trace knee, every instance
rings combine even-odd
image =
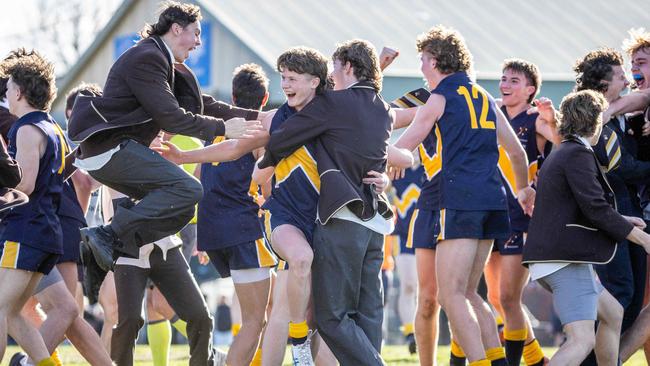
[[[419,316],[425,319],[430,319],[437,315],[440,305],[438,302],[437,296],[434,294],[428,294],[420,293],[418,297],[418,301],[417,312]]]
[[[612,325],[612,326],[616,326],[620,327],[623,321],[624,315],[624,309],[621,304],[614,300],[608,307],[607,312],[606,310],[605,315],[602,320]]]
[[[521,308],[521,298],[518,294],[513,291],[502,291],[499,297],[499,301],[501,305],[505,312],[509,312],[514,311]]]
[[[191,207],[197,203],[202,199],[203,195],[203,188],[200,182],[193,178],[188,176],[188,177],[178,184],[178,190],[179,194],[189,202],[191,201]]]
[[[291,261],[289,264],[289,270],[299,277],[308,277],[311,272],[311,268],[313,260],[313,251],[309,248],[302,250],[297,252],[292,255]]]
[[[179,315],[181,319],[185,320],[189,327],[212,328],[213,320],[212,316],[209,313],[206,308],[202,307],[200,308],[194,309],[187,313],[182,316]]]
[[[68,323],[71,322],[79,316],[79,311],[77,306],[72,297],[65,296],[63,301],[61,301],[55,304],[43,303],[41,305],[43,310],[47,315],[49,317],[56,317],[59,321],[63,321]]]
[[[139,312],[130,312],[126,314],[120,314],[116,327],[116,329],[126,330],[132,332],[137,332],[144,324],[144,319],[141,317]]]

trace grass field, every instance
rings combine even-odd
[[[410,355],[407,351],[405,346],[388,346],[384,348],[383,357],[388,365],[418,365],[417,357]],[[71,346],[61,346],[59,350],[64,365],[88,365]],[[186,345],[174,345],[171,351],[170,366],[179,366],[188,364],[188,350]],[[148,346],[140,346],[136,348],[136,366],[148,366],[152,365],[150,352]],[[637,352],[629,362],[625,363],[625,366],[640,366],[647,365],[641,352]],[[448,365],[449,347],[441,346],[439,350],[438,365]],[[7,365],[9,360],[14,353],[19,351],[19,347],[11,346],[7,349],[4,360],[0,365]],[[548,355],[552,354],[555,350],[547,348],[544,352]],[[291,365],[287,353],[284,365]]]

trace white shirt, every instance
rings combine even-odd
[[[344,206],[336,212],[332,217],[343,220],[354,222],[380,234],[387,235],[393,232],[394,228],[394,221],[391,219],[386,219],[377,212],[371,219],[367,221],[363,221],[353,213],[347,206]]]
[[[120,257],[116,260],[116,265],[129,265],[147,269],[151,268],[150,263],[150,256],[154,249],[154,245],[159,247],[163,254],[163,260],[166,261],[167,253],[170,249],[176,248],[182,245],[182,241],[177,235],[172,235],[151,243],[150,243],[140,247],[138,258]]]

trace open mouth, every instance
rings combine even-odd
[[[636,87],[640,89],[644,89],[648,86],[646,86],[646,81],[643,74],[633,74],[633,79]]]
[[[295,97],[296,93],[292,92],[285,92],[285,94],[287,98],[291,98]]]

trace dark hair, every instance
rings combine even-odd
[[[12,80],[19,88],[21,93],[26,99],[30,106],[39,110],[49,111],[52,102],[56,96],[54,65],[34,50],[23,52],[24,49],[16,53],[16,57],[5,59],[0,66],[0,73],[1,77]]]
[[[531,103],[532,101],[538,93],[540,89],[542,81],[540,72],[537,66],[533,63],[522,59],[513,58],[504,60],[502,68],[502,72],[505,72],[506,70],[510,70],[514,72],[520,73],[524,75],[529,85],[535,87],[535,92],[529,96],[527,102]]]
[[[102,88],[98,85],[93,83],[88,83],[82,82],[77,86],[70,90],[66,96],[66,102],[65,111],[71,110],[78,95],[91,96],[102,96],[103,94]]]
[[[383,76],[379,64],[378,56],[374,46],[369,42],[365,40],[355,39],[339,44],[332,57],[333,60],[338,60],[344,65],[349,62],[353,69],[355,77],[360,81],[366,81],[371,83],[377,92],[381,91],[382,87],[382,80]]]
[[[281,73],[283,69],[300,74],[308,74],[319,79],[319,84],[315,93],[320,93],[329,87],[328,82],[328,75],[327,60],[325,56],[315,49],[301,46],[290,48],[279,56],[276,63],[276,70]]]
[[[597,50],[589,52],[581,59],[577,61],[574,67],[576,74],[576,91],[585,90],[595,90],[601,92],[607,92],[608,84],[604,81],[611,81],[613,73],[613,66],[622,66],[624,62],[622,55],[618,52],[611,48],[602,48]]]
[[[429,52],[436,60],[436,69],[443,74],[448,74],[458,72],[469,72],[472,66],[472,56],[463,37],[457,30],[441,25],[436,25],[427,32],[418,36],[416,43],[418,52]]]
[[[151,36],[161,36],[167,33],[175,22],[177,24],[184,28],[188,25],[202,19],[200,9],[197,5],[186,3],[182,3],[174,1],[166,1],[161,4],[161,8],[162,10],[156,23],[152,24],[145,24],[144,28],[141,30],[140,35],[143,38],[147,38]]]
[[[28,50],[23,47],[21,47],[10,51],[7,56],[3,60],[3,62],[20,57],[24,56],[33,55],[35,51],[33,50]],[[5,99],[6,96],[8,77],[0,77],[0,99]]]
[[[238,107],[259,110],[261,107],[268,90],[269,80],[266,75],[261,66],[253,63],[249,63],[239,66],[234,70],[232,82],[232,91],[234,104]]]
[[[591,90],[583,90],[571,93],[564,97],[561,103],[560,108],[561,117],[559,128],[559,134],[564,137],[571,136],[591,137],[596,132],[598,125],[602,123],[602,112],[606,110],[609,105],[603,95],[599,92]]]

